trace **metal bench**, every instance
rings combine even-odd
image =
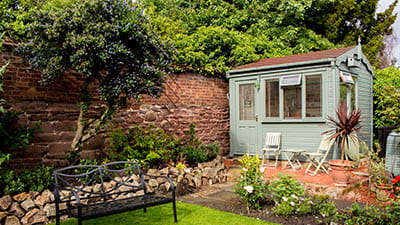
[[[162,204],[172,203],[174,221],[177,222],[176,206],[175,199],[175,188],[171,178],[164,176],[155,176],[144,174],[140,168],[137,162],[132,162],[122,161],[120,162],[113,162],[102,165],[80,165],[72,166],[60,169],[54,171],[55,181],[55,186],[54,190],[56,214],[56,224],[60,225],[60,216],[67,215],[78,218],[78,224],[81,225],[83,220],[114,214],[143,208],[146,213],[146,208]],[[170,197],[165,194],[159,195],[151,195],[146,192],[146,183],[150,178],[168,182],[170,188],[165,192],[171,193]]]

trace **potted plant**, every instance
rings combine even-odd
[[[323,133],[326,134],[330,134],[329,139],[335,141],[335,142],[341,150],[341,160],[330,160],[329,164],[332,169],[332,175],[335,185],[340,186],[345,186],[349,183],[351,172],[352,162],[344,159],[346,152],[350,151],[350,146],[352,145],[359,146],[359,139],[356,133],[359,132],[362,127],[359,125],[361,121],[361,110],[355,109],[349,112],[346,104],[342,102],[339,102],[338,107],[336,113],[337,118],[335,118],[328,116],[327,120],[329,125],[334,128]]]

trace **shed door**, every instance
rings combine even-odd
[[[257,146],[258,141],[257,139],[258,129],[258,125],[256,111],[256,94],[255,81],[249,81],[245,82],[238,82],[236,85],[236,91],[237,121],[237,148],[235,153],[239,154],[243,154],[247,153],[254,154],[258,153],[258,149],[262,146]]]

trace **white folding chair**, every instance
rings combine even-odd
[[[266,133],[265,141],[265,145],[264,146],[261,150],[263,159],[262,160],[262,165],[264,165],[265,160],[265,156],[275,156],[275,168],[277,168],[279,153],[280,155],[280,145],[281,133]]]
[[[333,145],[334,141],[335,140],[329,140],[328,135],[323,135],[321,142],[316,152],[306,152],[302,154],[307,157],[310,161],[305,171],[306,175],[307,174],[312,166],[315,167],[315,171],[310,175],[316,175],[321,168],[325,173],[329,174],[328,170],[327,170],[323,164],[328,156],[329,152]]]

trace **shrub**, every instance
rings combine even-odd
[[[186,161],[189,165],[195,165],[196,163],[200,163],[208,161],[207,160],[207,153],[205,153],[202,149],[192,146],[182,146],[181,149],[182,154]]]
[[[155,165],[166,164],[177,159],[178,153],[177,149],[178,149],[179,140],[172,136],[166,134],[164,130],[157,128],[152,124],[147,129],[137,126],[129,129],[128,133],[124,133],[121,128],[113,130],[110,136],[111,140],[109,151],[109,157],[114,160],[133,161],[140,162],[141,166],[146,167],[150,165]]]
[[[261,161],[257,155],[253,157],[246,154],[239,160],[242,165],[242,168],[240,173],[241,175],[235,187],[235,192],[246,204],[248,209],[261,209],[261,202],[266,199],[266,186],[263,182],[264,175],[263,173],[263,169],[261,166]]]
[[[19,177],[16,176],[14,171],[4,168],[1,167],[2,163],[10,159],[11,155],[9,154],[4,154],[0,152],[0,195],[7,194],[11,194],[18,193],[24,191],[25,186],[24,184]]]
[[[51,167],[43,165],[39,167],[31,170],[25,170],[22,174],[18,175],[13,171],[5,168],[0,168],[0,194],[16,194],[25,191],[35,191],[39,192],[45,189],[50,187],[54,180],[53,174],[52,170],[54,169]],[[2,162],[5,159],[9,158],[9,156],[3,157],[5,155],[0,153],[0,167]]]
[[[317,221],[317,222],[325,224],[330,224],[330,222],[336,218],[338,214],[338,211],[335,204],[332,200],[330,200],[328,195],[314,195],[312,199],[313,204],[312,205],[312,214],[315,215],[319,215],[323,218]]]
[[[347,225],[367,225],[371,224],[378,225],[387,225],[392,224],[387,217],[383,216],[383,212],[378,207],[374,206],[366,206],[364,207],[357,204],[353,204],[349,209],[345,210],[341,213],[339,214],[338,219]],[[397,223],[392,223],[395,224]]]
[[[21,179],[26,186],[25,190],[40,192],[45,189],[50,187],[50,185],[52,185],[54,181],[53,171],[53,167],[41,165],[40,167],[31,170],[27,170],[22,173],[21,175]]]
[[[84,176],[78,177],[78,180],[82,183],[86,183],[93,179],[91,183],[95,183],[100,180],[98,175],[97,177],[95,173],[92,174],[89,174]],[[94,167],[80,167],[78,168],[77,168],[73,171],[75,175],[82,174],[86,173],[94,169],[92,168]],[[79,165],[97,165],[100,163],[96,160],[84,159],[80,159],[79,161]]]
[[[278,215],[289,215],[294,214],[299,215],[303,215],[312,213],[312,202],[310,198],[305,198],[305,190],[298,180],[292,179],[292,176],[284,174],[279,174],[279,179],[274,181],[269,185],[269,189],[276,206],[273,208],[273,212]]]
[[[207,161],[210,161],[217,157],[221,152],[220,147],[218,143],[215,142],[213,143],[202,145],[201,146],[202,151],[206,153],[207,157]]]

